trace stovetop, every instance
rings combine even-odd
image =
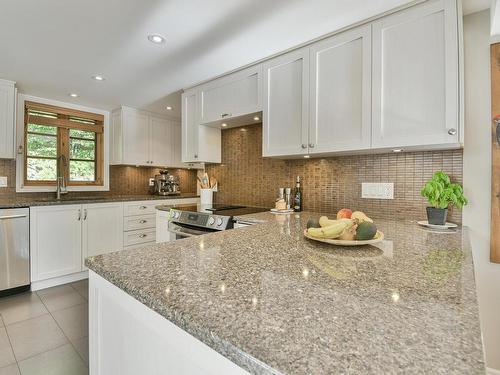
[[[237,205],[218,204],[214,204],[209,206],[195,205],[180,205],[175,207],[175,209],[180,211],[195,212],[211,214],[215,215],[228,216],[237,216],[261,212],[269,211],[268,208]]]

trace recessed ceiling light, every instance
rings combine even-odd
[[[75,98],[79,97],[78,96],[78,94],[74,93],[70,93],[69,96]]]
[[[259,121],[260,119],[260,117],[256,116],[253,118],[255,121]]]
[[[93,75],[91,78],[97,81],[103,81],[106,79],[101,75]]]
[[[171,110],[174,108],[171,106],[167,106],[166,109],[170,111]]]
[[[150,42],[157,44],[161,44],[165,42],[165,38],[162,36],[158,34],[151,34],[147,37]]]
[[[227,127],[227,123],[222,123],[221,126],[223,127]]]
[[[399,153],[403,152],[403,149],[393,149],[394,154],[395,153]]]
[[[306,159],[310,158],[310,155],[304,155],[304,159],[305,157]]]

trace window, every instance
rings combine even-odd
[[[64,177],[68,186],[96,185],[103,186],[103,115],[96,114],[31,102],[25,102],[25,185],[55,185],[58,177]]]

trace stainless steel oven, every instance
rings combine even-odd
[[[233,217],[258,212],[267,211],[267,208],[239,206],[221,205],[214,205],[209,207],[193,206],[187,206],[172,208],[170,211],[168,226],[168,232],[175,236],[176,240],[229,229],[234,228],[234,222]]]

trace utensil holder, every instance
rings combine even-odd
[[[213,190],[211,189],[200,189],[200,204],[203,206],[211,206],[213,203]]]

